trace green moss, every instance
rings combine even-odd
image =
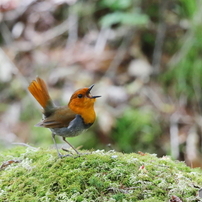
[[[176,195],[184,201],[197,201],[197,195],[199,187],[202,187],[202,171],[198,169],[191,169],[181,162],[173,161],[168,157],[158,158],[154,155],[148,154],[144,156],[135,153],[127,154],[118,153],[113,151],[106,152],[102,151],[95,151],[88,155],[83,155],[77,158],[72,157],[68,157],[60,159],[58,158],[55,150],[41,149],[20,147],[16,147],[9,150],[3,151],[0,155],[0,161],[1,165],[9,160],[15,160],[15,162],[3,167],[0,171],[0,201],[92,201],[136,201],[149,202],[168,201],[172,195]]]

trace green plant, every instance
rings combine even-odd
[[[117,23],[121,25],[132,26],[142,26],[147,24],[149,20],[147,15],[141,13],[140,8],[140,7],[135,5],[139,2],[135,2],[131,0],[120,0],[122,1],[116,0],[111,1],[103,0],[102,0],[100,4],[102,8],[108,9],[112,11],[110,12],[109,12],[103,16],[102,17],[100,20],[100,23],[102,27],[109,27]]]
[[[125,110],[124,114],[119,118],[117,120],[116,126],[112,132],[112,136],[113,140],[117,143],[118,148],[122,151],[127,152],[139,151],[140,150],[146,152],[156,152],[155,143],[157,137],[157,140],[159,136],[161,131],[159,124],[154,118],[154,115],[152,111],[148,109],[127,109],[129,110]]]

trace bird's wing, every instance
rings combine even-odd
[[[50,128],[57,128],[68,127],[70,122],[76,117],[76,115],[72,110],[65,106],[66,107],[61,107],[57,108],[57,110],[51,115],[45,118],[40,122],[37,124],[36,125],[36,126]]]

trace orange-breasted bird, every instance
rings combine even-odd
[[[62,139],[70,146],[74,149],[77,154],[79,154],[79,152],[64,138],[69,137],[73,137],[79,135],[83,131],[89,128],[94,122],[96,118],[96,114],[94,110],[94,104],[97,98],[102,96],[91,96],[90,92],[94,85],[91,85],[88,89],[87,87],[79,89],[73,93],[67,106],[55,106],[50,97],[48,91],[47,87],[45,83],[41,78],[37,77],[36,79],[31,82],[28,88],[29,91],[43,108],[43,120],[34,126],[49,128],[52,133],[52,137],[59,157],[63,157],[59,151],[55,139],[55,135],[62,136]]]

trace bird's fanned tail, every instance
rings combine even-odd
[[[50,96],[49,95],[47,87],[45,83],[41,78],[37,77],[35,81],[34,79],[29,86],[28,89],[30,92],[38,102],[44,109],[49,105],[51,104],[52,105]]]

